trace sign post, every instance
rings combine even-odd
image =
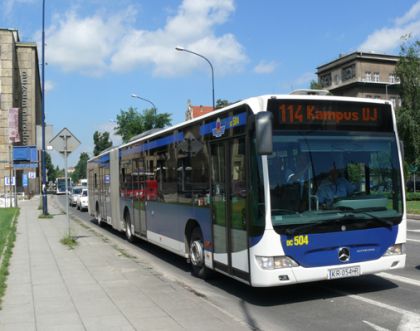
[[[65,178],[66,200],[66,215],[68,227],[68,236],[70,236],[70,223],[69,219],[68,186],[68,174],[67,163],[68,155],[76,149],[80,145],[80,141],[66,128],[64,128],[50,141],[50,145],[58,152],[63,155],[65,163]]]

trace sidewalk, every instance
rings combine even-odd
[[[160,276],[148,266],[122,254],[116,249],[114,244],[72,221],[73,233],[77,233],[79,245],[74,250],[70,250],[58,241],[67,233],[66,216],[57,207],[53,201],[49,203],[49,212],[55,216],[51,219],[38,219],[39,196],[19,204],[21,209],[17,229],[17,237],[9,271],[8,285],[0,313],[0,331],[13,330],[70,330],[186,330],[249,330],[250,328],[227,315],[202,298],[185,289],[182,285]]]

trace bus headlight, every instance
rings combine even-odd
[[[384,256],[399,255],[404,254],[405,252],[405,245],[403,244],[396,244],[391,246],[390,246],[384,254]]]
[[[282,268],[297,267],[298,265],[294,260],[286,256],[256,256],[256,259],[258,264],[262,269],[269,270],[279,269]]]

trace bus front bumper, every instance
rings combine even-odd
[[[280,286],[299,283],[318,281],[360,276],[364,275],[377,273],[385,271],[404,268],[405,267],[406,255],[401,253],[401,255],[385,256],[376,260],[350,264],[344,264],[321,267],[305,268],[300,266],[296,267],[270,270],[264,270],[255,263],[252,267],[251,276],[251,285],[257,287],[261,287]]]

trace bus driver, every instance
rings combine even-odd
[[[319,203],[323,208],[330,207],[336,198],[346,197],[352,194],[355,190],[354,185],[350,183],[347,179],[340,175],[336,167],[335,163],[333,163],[333,166],[329,172],[328,176],[325,180],[321,182],[317,192]]]

